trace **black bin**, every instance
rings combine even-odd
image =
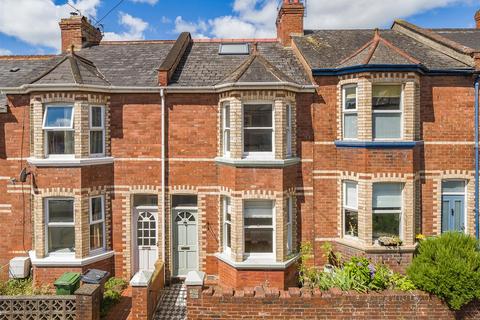
[[[111,274],[107,271],[95,269],[88,269],[81,277],[82,282],[86,284],[99,284],[100,286],[101,296],[103,299],[104,287],[105,283]]]

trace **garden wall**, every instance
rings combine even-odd
[[[343,292],[338,289],[323,292],[317,289],[312,291],[295,288],[291,288],[287,291],[282,291],[270,288],[264,289],[260,287],[237,290],[221,288],[210,288],[202,291],[201,285],[196,287],[188,287],[187,302],[188,320],[203,319],[262,319],[266,320],[297,319],[434,319],[438,320],[449,319],[480,319],[480,303],[472,303],[460,312],[453,312],[439,299],[422,292],[408,292],[386,291],[379,293],[362,294],[355,292]]]

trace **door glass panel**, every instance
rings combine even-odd
[[[454,211],[454,217],[455,231],[462,231],[462,210],[463,204],[462,206],[462,201],[458,200],[456,202],[455,200]]]
[[[450,203],[448,200],[444,200],[442,203],[442,232],[445,232],[449,230],[450,229],[449,222],[450,212],[449,214],[450,208]]]

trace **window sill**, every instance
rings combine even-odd
[[[77,267],[82,267],[111,257],[114,255],[114,251],[108,251],[86,257],[81,259],[75,258],[74,253],[70,254],[53,254],[48,256],[44,258],[37,258],[34,250],[28,252],[33,266],[40,266],[51,267],[55,266],[62,267],[66,266]]]
[[[336,242],[343,245],[356,249],[363,251],[366,253],[389,253],[393,251],[396,253],[398,252],[405,253],[410,253],[415,251],[417,247],[417,244],[410,245],[392,246],[384,246],[372,244],[367,244],[363,241],[359,239],[345,238],[337,239]]]
[[[353,148],[376,149],[412,149],[418,145],[422,145],[424,141],[369,141],[347,140],[338,140],[334,142],[337,148]]]
[[[100,158],[86,158],[80,159],[70,158],[72,159],[64,158],[45,158],[47,159],[28,158],[27,160],[29,164],[39,167],[78,167],[85,166],[98,165],[109,164],[114,162],[114,157],[102,157]]]
[[[300,158],[291,158],[283,160],[271,159],[233,159],[220,157],[216,157],[214,161],[218,164],[222,164],[237,167],[280,167],[280,168],[289,166],[294,165],[300,162]]]
[[[214,255],[220,260],[237,269],[262,270],[283,270],[290,266],[298,260],[299,256],[298,254],[292,258],[284,262],[277,262],[271,259],[261,258],[257,258],[251,257],[242,262],[235,262],[228,256],[224,253],[218,253]]]

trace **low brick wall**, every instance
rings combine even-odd
[[[152,319],[158,302],[161,296],[161,293],[164,287],[164,279],[165,267],[163,262],[157,262],[155,265],[156,268],[147,284],[143,286],[136,286],[132,285],[132,305],[129,320],[148,320]]]
[[[46,319],[71,320],[100,320],[100,304],[101,302],[100,289],[98,285],[89,284],[81,287],[75,292],[75,295],[63,296],[58,296],[54,295],[48,296],[0,296],[0,319],[12,320],[21,319],[41,320]],[[49,314],[48,318],[44,317]]]
[[[345,292],[335,289],[325,292],[318,290],[301,290],[297,288],[291,288],[287,291],[282,291],[270,288],[264,289],[260,287],[237,290],[221,288],[210,288],[199,292],[199,287],[189,287],[187,298],[188,319],[262,319],[266,320],[299,319],[433,319],[437,320],[450,319],[480,319],[480,303],[472,303],[460,312],[453,312],[439,299],[422,292],[406,292],[388,291],[380,293],[362,294],[354,292]]]

